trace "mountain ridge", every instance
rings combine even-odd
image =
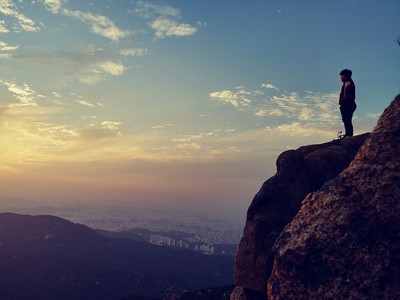
[[[170,293],[214,285],[232,284],[232,259],[228,257],[208,256],[189,251],[169,249],[127,239],[109,239],[100,235],[85,225],[76,224],[61,218],[47,215],[37,216],[0,213],[0,249],[3,258],[0,262],[0,277],[8,280],[0,283],[0,296],[4,293],[25,293],[25,299],[48,299],[118,299],[131,294],[141,294],[146,296],[161,297],[166,291]],[[15,295],[8,299],[24,299]]]

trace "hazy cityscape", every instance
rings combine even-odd
[[[4,212],[10,212],[37,215],[47,214],[61,217],[73,222],[83,224],[97,230],[102,234],[117,238],[121,237],[144,241],[155,245],[186,249],[208,254],[234,255],[242,234],[245,220],[245,212],[242,216],[231,214],[222,215],[214,213],[173,209],[157,208],[141,205],[132,206],[119,204],[113,205],[77,205],[52,205],[32,202],[20,199],[1,197],[0,202],[0,210]]]

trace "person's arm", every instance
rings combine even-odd
[[[347,83],[346,81],[344,85],[343,102],[346,103],[348,102],[351,101],[351,95],[348,94],[348,90],[351,84],[348,80]]]

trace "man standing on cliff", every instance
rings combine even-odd
[[[344,137],[349,136],[353,136],[353,129],[352,120],[353,114],[357,107],[355,100],[356,97],[355,92],[355,85],[352,79],[352,70],[345,69],[340,72],[340,78],[343,83],[340,94],[339,100],[340,110],[345,129]]]

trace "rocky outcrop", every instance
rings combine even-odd
[[[400,96],[397,96],[390,106],[384,112],[370,137],[361,148],[349,167],[338,176],[324,185],[322,189],[307,196],[302,203],[301,209],[294,219],[285,229],[275,243],[275,255],[272,275],[268,282],[268,293],[269,299],[390,299],[400,299]]]
[[[245,229],[235,261],[235,287],[230,300],[284,299],[400,299],[400,171],[400,94],[385,111],[372,133],[323,144],[307,146],[282,153],[277,160],[277,173],[265,182],[249,207]]]
[[[248,210],[246,223],[242,239],[235,260],[235,282],[236,288],[231,297],[232,300],[241,299],[265,299],[267,281],[271,273],[274,257],[272,250],[273,245],[285,226],[293,219],[299,210],[303,199],[309,193],[317,190],[322,187],[325,182],[335,177],[348,166],[353,159],[361,145],[365,142],[369,134],[362,135],[322,144],[302,147],[298,149],[284,152],[277,158],[277,173],[265,182],[254,198]]]

